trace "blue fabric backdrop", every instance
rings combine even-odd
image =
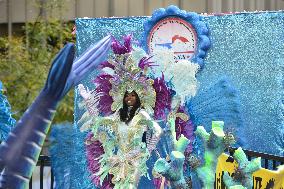
[[[3,86],[1,80],[0,83],[0,141],[2,141],[6,140],[7,137],[10,131],[11,131],[15,124],[16,120],[12,117],[11,108],[6,96],[3,93]]]

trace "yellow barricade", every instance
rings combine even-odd
[[[253,173],[253,189],[284,189],[284,166],[280,166],[279,168],[278,166],[278,170],[274,171],[262,168],[257,171]],[[215,184],[214,188],[217,189],[224,189],[226,188],[222,178],[225,171],[226,171],[231,175],[237,167],[237,162],[235,161],[232,162],[227,154],[224,153],[219,156],[218,161],[215,177]]]

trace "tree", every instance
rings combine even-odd
[[[37,0],[36,6],[40,9],[39,14],[34,22],[27,23],[24,27],[26,35],[21,37],[14,37],[9,41],[7,37],[0,38],[0,77],[6,88],[6,95],[8,98],[14,113],[13,117],[17,119],[22,115],[27,108],[33,101],[43,86],[53,59],[58,51],[63,47],[66,42],[74,42],[75,38],[72,34],[73,23],[64,22],[60,19],[53,17],[55,11],[60,18],[64,9],[65,1],[45,0]],[[54,120],[55,122],[72,121],[73,119],[73,93],[69,93],[61,103]]]

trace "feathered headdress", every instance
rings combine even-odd
[[[171,96],[170,90],[167,86],[163,76],[161,77],[154,78],[150,71],[151,67],[157,66],[151,60],[152,57],[148,56],[144,51],[138,48],[133,48],[131,45],[131,35],[124,36],[124,43],[122,44],[114,38],[112,45],[113,56],[101,64],[102,74],[96,77],[94,81],[96,85],[95,93],[98,98],[97,108],[103,114],[107,115],[118,110],[122,107],[125,92],[129,92],[135,91],[138,95],[140,99],[142,107],[150,114],[154,113],[155,118],[165,118],[165,111],[170,108],[171,100],[170,96]]]

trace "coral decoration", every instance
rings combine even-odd
[[[185,137],[184,137],[182,133],[178,140],[176,138],[175,125],[175,121],[174,121],[177,116],[178,115],[173,115],[173,117],[169,117],[168,122],[169,127],[170,125],[171,137],[174,148],[170,155],[170,162],[168,162],[166,158],[160,158],[155,162],[154,167],[154,172],[155,172],[165,177],[166,180],[170,181],[170,184],[172,188],[177,188],[186,189],[190,187],[186,184],[186,180],[183,173],[184,163],[185,159],[184,152],[188,145],[190,141]],[[156,182],[157,185],[161,185],[161,184],[158,179]]]
[[[187,189],[189,188],[186,183],[186,181],[183,174],[183,165],[185,158],[185,157],[183,154],[183,152],[177,151],[172,151],[170,157],[171,162],[166,161],[166,159],[161,158],[156,161],[154,166],[154,170],[165,177],[166,179],[170,181],[172,189],[173,188]]]
[[[230,188],[230,189],[234,187],[237,188],[252,188],[253,186],[253,180],[252,175],[253,173],[261,168],[261,159],[260,157],[256,158],[251,161],[248,161],[248,160],[245,153],[244,152],[240,146],[234,153],[233,156],[236,161],[237,161],[238,165],[238,166],[234,173],[232,178],[229,176],[228,172],[225,172],[223,176],[224,184],[225,182],[226,187]]]
[[[228,143],[233,144],[235,141],[233,137],[230,141],[231,142],[226,141],[225,143],[225,136],[226,136],[223,130],[224,125],[224,121],[212,121],[212,128],[210,133],[207,133],[203,126],[198,126],[195,132],[196,135],[200,137],[203,141],[205,149],[204,158],[204,164],[200,167],[196,168],[197,173],[203,184],[203,188],[214,188],[214,184],[215,172],[217,164],[217,160],[221,153],[223,153],[226,148]]]

